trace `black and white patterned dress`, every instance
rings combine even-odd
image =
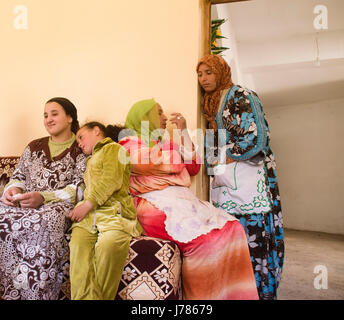
[[[59,298],[64,276],[68,271],[69,252],[68,243],[65,234],[70,225],[70,220],[66,216],[74,207],[78,191],[83,184],[83,173],[85,169],[85,156],[75,142],[59,155],[51,159],[48,143],[49,137],[33,140],[26,148],[11,178],[10,185],[20,187],[27,192],[35,191],[55,193],[54,201],[44,204],[37,209],[14,207],[10,207],[0,201],[0,299],[9,300],[19,299],[24,300],[50,300]],[[71,197],[71,190],[75,191]]]

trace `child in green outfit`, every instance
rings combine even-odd
[[[75,300],[111,300],[115,298],[127,256],[131,237],[141,235],[142,229],[137,219],[136,209],[129,193],[130,163],[120,159],[121,154],[126,156],[126,150],[122,150],[122,146],[112,140],[117,140],[118,128],[111,126],[106,127],[102,124],[97,122],[89,122],[79,129],[76,136],[79,146],[86,155],[90,155],[87,162],[84,178],[86,187],[83,201],[79,202],[69,216],[73,222],[70,246],[70,264],[71,298]]]

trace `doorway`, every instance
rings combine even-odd
[[[199,0],[200,16],[201,14],[200,23],[200,41],[199,58],[203,57],[211,52],[211,13],[213,5],[238,2],[251,1],[249,0]],[[209,200],[209,178],[206,172],[205,166],[206,165],[202,164],[201,171],[202,174],[196,175],[196,194],[200,199],[205,200]],[[198,98],[197,127],[205,131],[206,127],[206,121],[201,111],[202,98],[200,88],[198,94]]]

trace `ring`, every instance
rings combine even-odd
[[[181,116],[177,116],[177,120],[180,120],[181,118]]]

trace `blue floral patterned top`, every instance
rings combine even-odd
[[[273,153],[269,145],[270,139],[270,131],[267,123],[262,105],[257,95],[254,91],[236,85],[227,90],[217,113],[216,119],[218,130],[207,130],[206,141],[206,163],[207,167],[220,159],[221,153],[226,155],[235,160],[240,161],[246,160],[254,162],[264,161],[264,165],[266,173],[266,183],[269,187],[269,191],[271,196],[272,211],[278,215],[281,210],[280,199],[277,181],[276,169],[276,165]]]

